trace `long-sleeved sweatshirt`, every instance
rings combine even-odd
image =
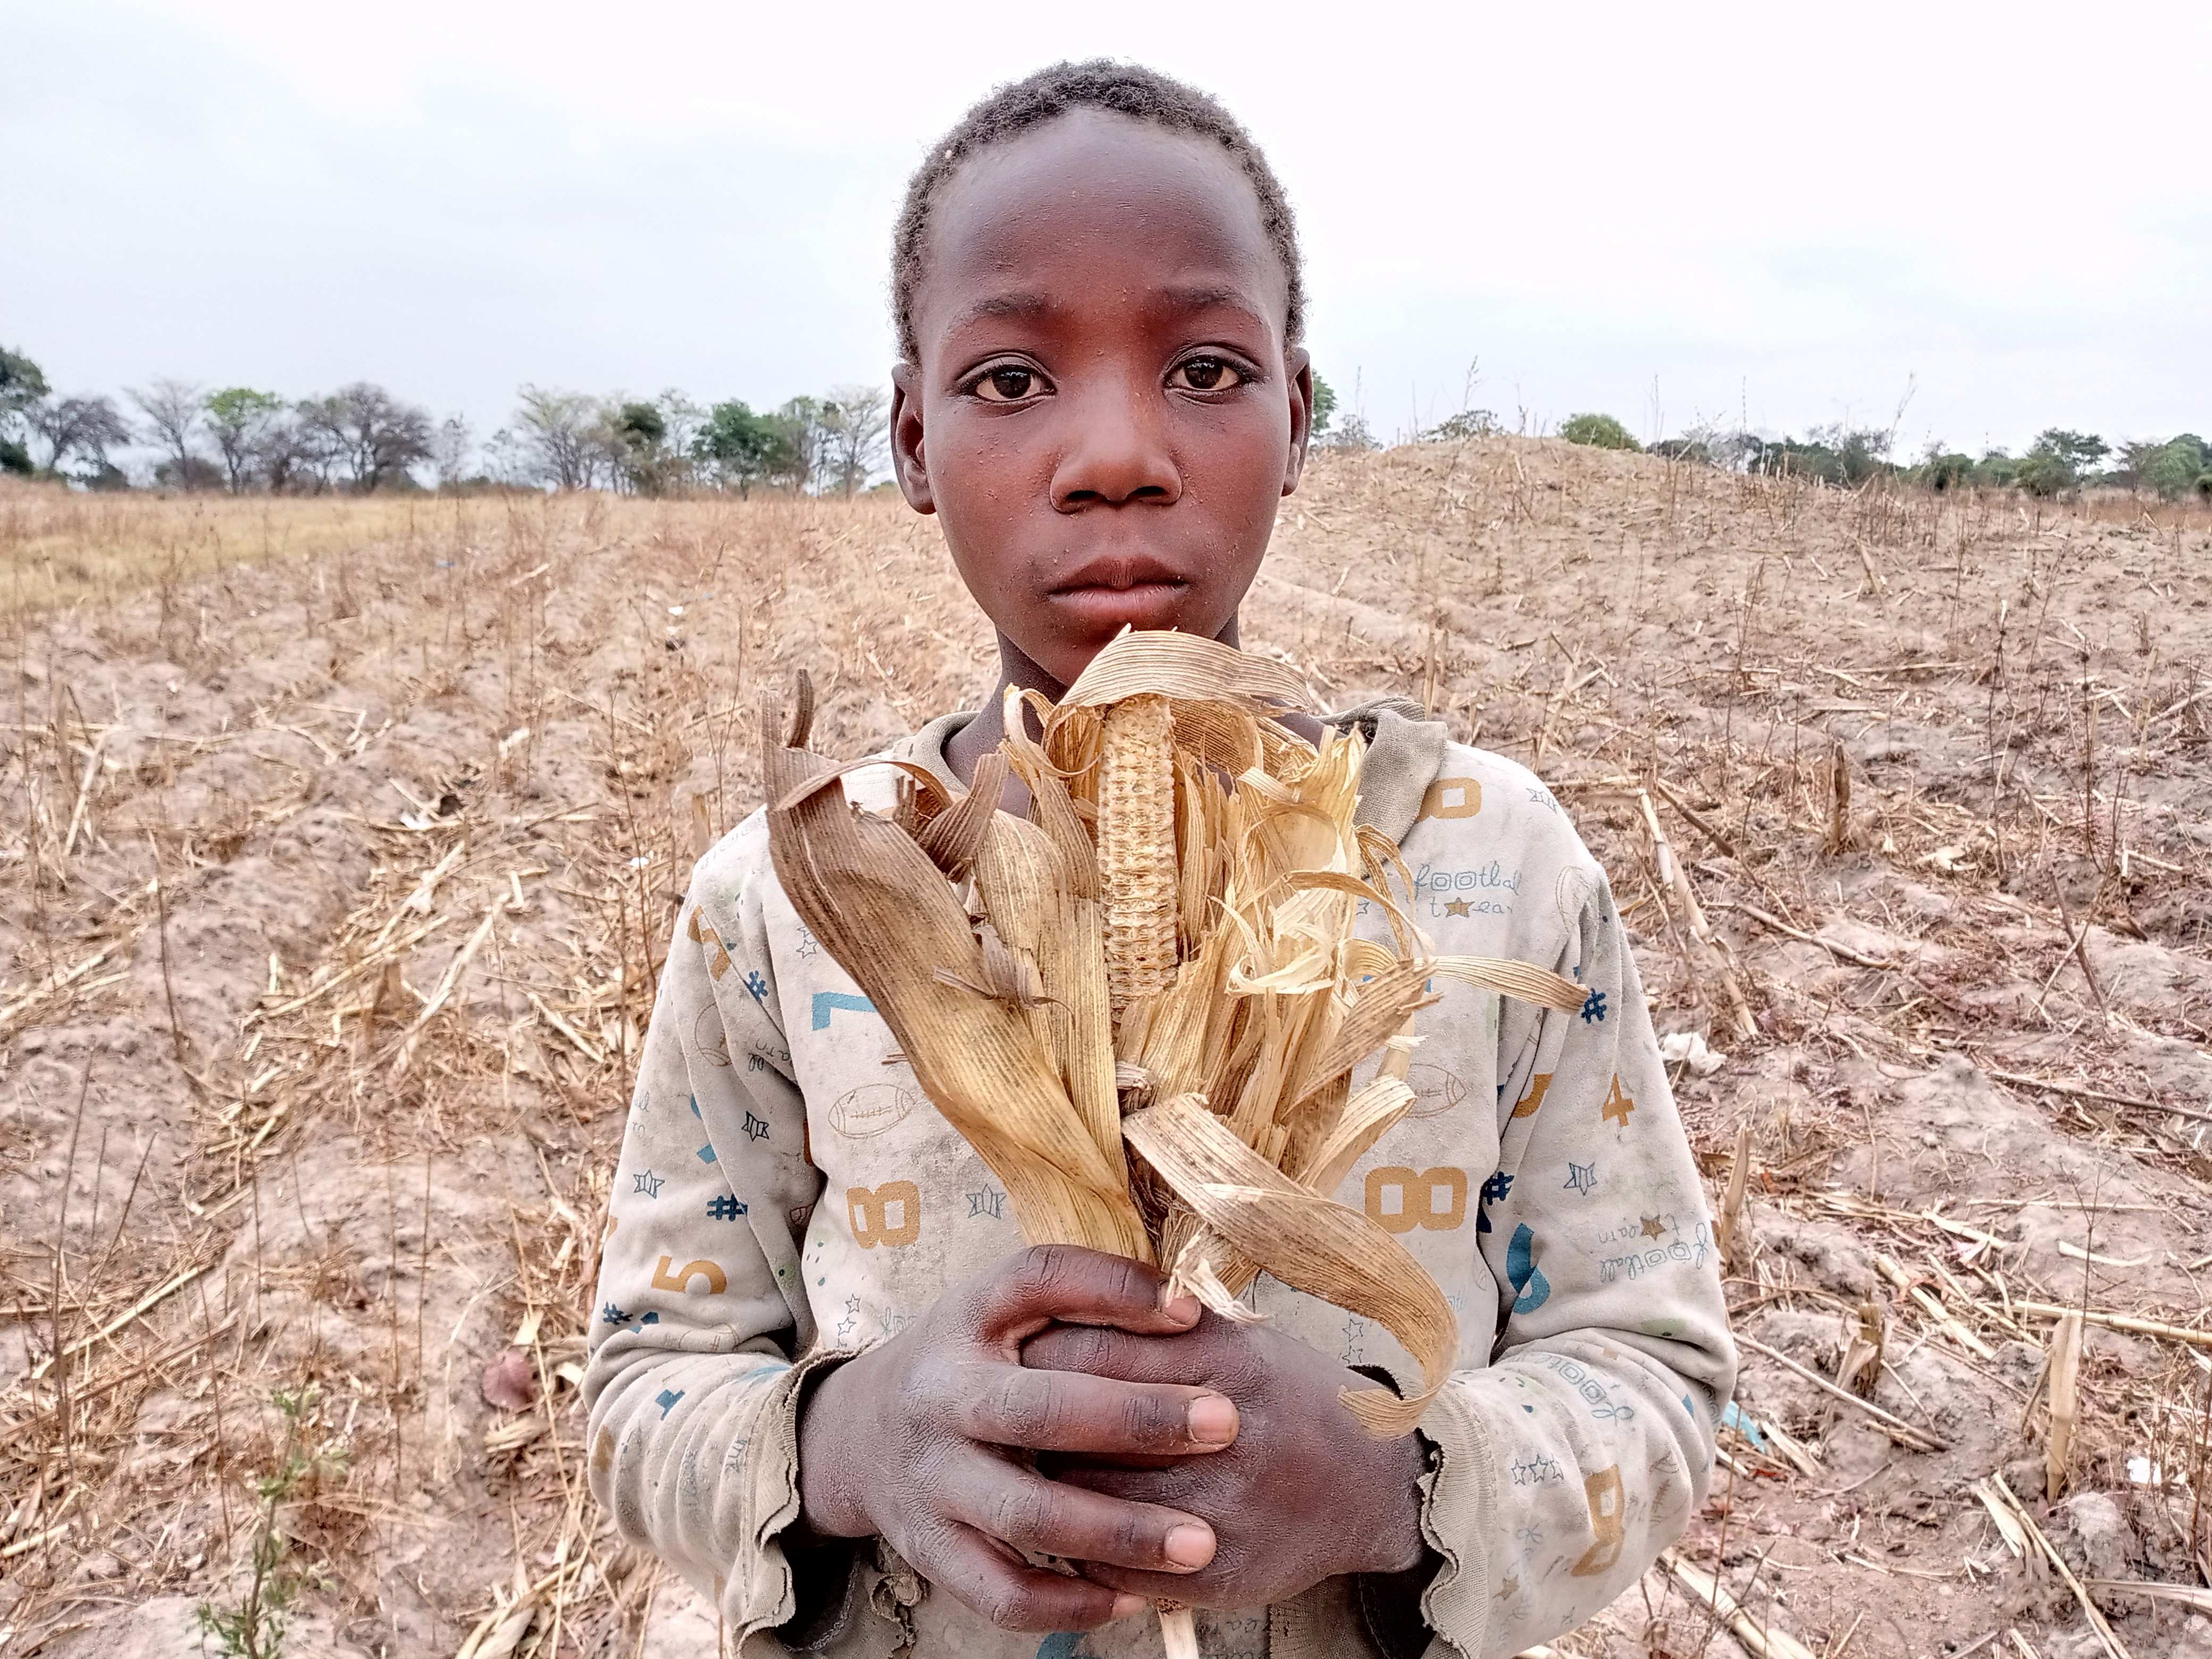
[[[1442,954],[1514,957],[1554,969],[1588,988],[1581,1010],[1560,1013],[1450,983],[1417,1021],[1413,1109],[1359,1162],[1336,1195],[1398,1237],[1441,1285],[1459,1320],[1457,1370],[1420,1425],[1430,1449],[1422,1526],[1436,1562],[1418,1608],[1376,1609],[1397,1581],[1329,1579],[1285,1604],[1199,1615],[1208,1659],[1375,1654],[1384,1625],[1426,1626],[1428,1659],[1510,1654],[1573,1626],[1607,1604],[1684,1528],[1704,1491],[1735,1366],[1705,1200],[1608,883],[1553,796],[1533,774],[1387,702],[1354,713],[1370,734],[1358,815],[1396,840],[1414,879],[1414,916]],[[661,979],[612,1194],[586,1380],[592,1486],[624,1535],[658,1553],[718,1604],[737,1654],[957,1655],[965,1659],[1154,1659],[1160,1638],[1151,1619],[1046,1638],[1001,1632],[930,1587],[885,1547],[787,1553],[780,1539],[799,1514],[797,1420],[807,1376],[898,1332],[943,1291],[1023,1244],[1006,1194],[921,1092],[881,1017],[800,921],[778,884],[758,812],[699,861]],[[1249,1294],[1257,1312],[1322,1352],[1416,1386],[1419,1370],[1385,1330],[1262,1275]],[[941,718],[890,751],[949,776],[943,744],[971,715]],[[886,773],[848,778],[856,801],[888,807]],[[1389,939],[1380,912],[1362,915],[1362,933]]]

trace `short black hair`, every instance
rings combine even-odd
[[[1190,134],[1217,142],[1255,189],[1267,235],[1284,269],[1287,287],[1286,343],[1297,343],[1304,334],[1304,308],[1302,264],[1292,211],[1281,185],[1257,143],[1223,105],[1207,93],[1146,67],[1097,58],[1080,63],[1060,62],[997,89],[974,106],[932,149],[912,178],[895,228],[892,264],[892,303],[900,351],[909,362],[920,361],[914,319],[914,297],[924,274],[924,249],[936,200],[949,177],[969,157],[1079,108],[1109,110],[1170,131]]]

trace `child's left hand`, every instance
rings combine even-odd
[[[1370,1437],[1340,1401],[1340,1389],[1371,1388],[1373,1380],[1266,1326],[1237,1326],[1208,1312],[1188,1333],[1142,1336],[1110,1328],[1055,1326],[1028,1341],[1023,1353],[1026,1365],[1136,1382],[1201,1386],[1229,1395],[1238,1408],[1240,1430],[1231,1447],[1202,1457],[1117,1462],[1052,1454],[1040,1459],[1040,1472],[1094,1492],[1194,1514],[1213,1526],[1218,1546],[1211,1565],[1192,1574],[1166,1574],[1085,1563],[1085,1576],[1114,1589],[1217,1607],[1256,1607],[1286,1599],[1330,1576],[1408,1571],[1423,1559],[1418,1481],[1425,1460],[1417,1436],[1382,1441]]]

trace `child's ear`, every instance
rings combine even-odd
[[[924,438],[924,423],[918,367],[902,361],[892,368],[893,388],[890,415],[890,438],[894,471],[904,498],[916,512],[927,514],[935,512],[933,495],[928,477]]]
[[[1291,420],[1290,437],[1281,491],[1285,497],[1293,492],[1299,482],[1308,450],[1314,389],[1310,353],[1302,346],[1295,346],[1285,351],[1285,368],[1288,372]]]

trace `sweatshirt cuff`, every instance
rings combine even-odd
[[[800,1413],[813,1385],[836,1366],[856,1356],[852,1351],[832,1350],[812,1352],[791,1367],[763,1407],[747,1449],[745,1479],[755,1523],[743,1557],[732,1565],[720,1597],[723,1615],[736,1636],[739,1655],[785,1652],[784,1632],[804,1635],[817,1644],[836,1634],[849,1601],[851,1551],[833,1547],[821,1553],[842,1561],[848,1570],[839,1573],[830,1559],[817,1559],[798,1574],[782,1539],[800,1517],[799,1429]]]
[[[1423,1477],[1422,1532],[1427,1546],[1439,1559],[1419,1604],[1422,1619],[1435,1638],[1428,1649],[1431,1656],[1477,1659],[1485,1649],[1488,1616],[1492,1605],[1490,1547],[1496,1509],[1496,1469],[1489,1427],[1474,1407],[1471,1390],[1447,1384],[1425,1412],[1419,1431],[1434,1447],[1431,1472]]]

